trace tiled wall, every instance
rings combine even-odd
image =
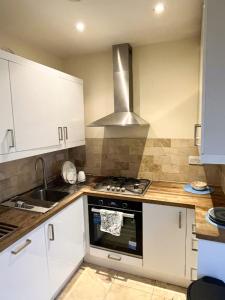
[[[207,180],[208,184],[221,185],[221,180],[225,191],[225,167],[223,167],[223,171],[221,175],[221,168],[215,165],[201,166],[189,166],[188,161],[188,155],[197,155],[197,148],[193,146],[193,140],[185,139],[163,139],[125,138],[106,138],[104,139],[86,139],[86,146],[69,149],[69,151],[60,151],[42,155],[46,162],[47,168],[47,177],[52,178],[60,175],[62,163],[67,159],[74,161],[78,169],[83,169],[88,173],[95,175],[101,175],[130,176],[148,178],[155,180],[166,180],[171,181],[186,182],[194,180]],[[22,193],[39,185],[42,183],[42,175],[40,167],[37,174],[34,169],[36,157],[31,157],[6,163],[0,164],[0,201],[4,200],[17,194]]]
[[[206,181],[210,184],[216,185],[220,185],[221,171],[220,167],[215,165],[199,166],[192,166],[188,164],[188,155],[198,155],[197,147],[193,147],[193,139],[154,139],[134,138],[114,138],[94,139],[86,139],[86,146],[70,149],[69,154],[69,158],[74,161],[77,167],[84,170],[88,173],[96,175],[101,175],[130,176],[148,178],[155,180],[159,180],[185,182],[189,182],[195,180],[202,180]]]
[[[10,162],[0,164],[0,202],[8,198],[31,189],[42,184],[42,170],[40,165],[36,174],[35,169],[35,162],[38,156],[33,156],[35,157],[31,157]],[[45,159],[47,170],[47,174],[48,178],[53,178],[60,174],[61,166],[63,161],[67,159],[67,151],[56,151],[58,152],[47,153],[49,154],[40,155]]]

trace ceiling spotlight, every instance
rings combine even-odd
[[[85,29],[85,24],[82,22],[77,22],[76,25],[76,30],[79,32],[83,32]]]
[[[165,8],[164,4],[160,2],[161,3],[157,3],[154,7],[153,9],[155,13],[156,14],[160,14],[164,12]]]

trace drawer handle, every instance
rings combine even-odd
[[[50,241],[54,241],[55,239],[54,229],[54,225],[53,224],[49,224],[48,227],[48,231],[49,239]]]
[[[63,139],[63,131],[62,127],[58,127],[58,129],[59,141],[62,141]]]
[[[29,245],[30,245],[32,241],[29,239],[27,239],[25,243],[16,250],[12,250],[11,252],[13,255],[17,255],[18,254]]]
[[[63,127],[65,140],[68,140],[68,128],[67,127]]]
[[[183,228],[182,227],[182,212],[179,212],[179,229]]]
[[[9,148],[14,148],[15,147],[14,132],[12,129],[8,129],[7,132],[10,133],[11,141],[11,146],[10,144]]]
[[[194,129],[194,146],[199,146],[201,145],[197,143],[197,129],[200,128],[201,128],[201,124],[195,124]]]
[[[117,261],[121,261],[121,257],[117,257],[119,258],[111,256],[112,255],[108,254],[108,259],[114,260]]]

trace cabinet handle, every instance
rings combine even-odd
[[[49,224],[48,227],[48,233],[49,239],[50,241],[54,241],[55,239],[54,229],[54,225],[53,224]]]
[[[182,212],[179,212],[179,229],[183,228],[182,227]]]
[[[7,132],[10,133],[11,137],[11,145],[9,145],[10,148],[14,148],[15,147],[14,132],[12,129],[8,129]]]
[[[108,259],[114,260],[117,261],[121,261],[121,257],[117,257],[119,258],[111,256],[112,255],[108,254]]]
[[[66,140],[68,140],[68,128],[66,127],[64,127],[64,135]]]
[[[18,254],[29,245],[30,245],[32,241],[29,239],[27,239],[25,243],[17,249],[16,250],[12,250],[11,252],[13,255],[17,255]]]
[[[62,127],[58,127],[58,131],[59,141],[62,141],[63,139],[63,132]]]
[[[194,129],[194,146],[199,146],[201,145],[197,143],[197,129],[200,128],[201,128],[201,124],[195,124]]]

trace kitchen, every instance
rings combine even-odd
[[[151,0],[110,2],[101,0],[50,0],[32,1],[0,0],[0,94],[1,103],[0,120],[0,230],[1,300],[56,299],[225,299],[225,272],[223,254],[225,247],[224,215],[225,199],[225,148],[223,136],[224,128],[224,62],[225,39],[223,31],[225,5],[223,0],[214,1],[210,0],[155,1]]]

